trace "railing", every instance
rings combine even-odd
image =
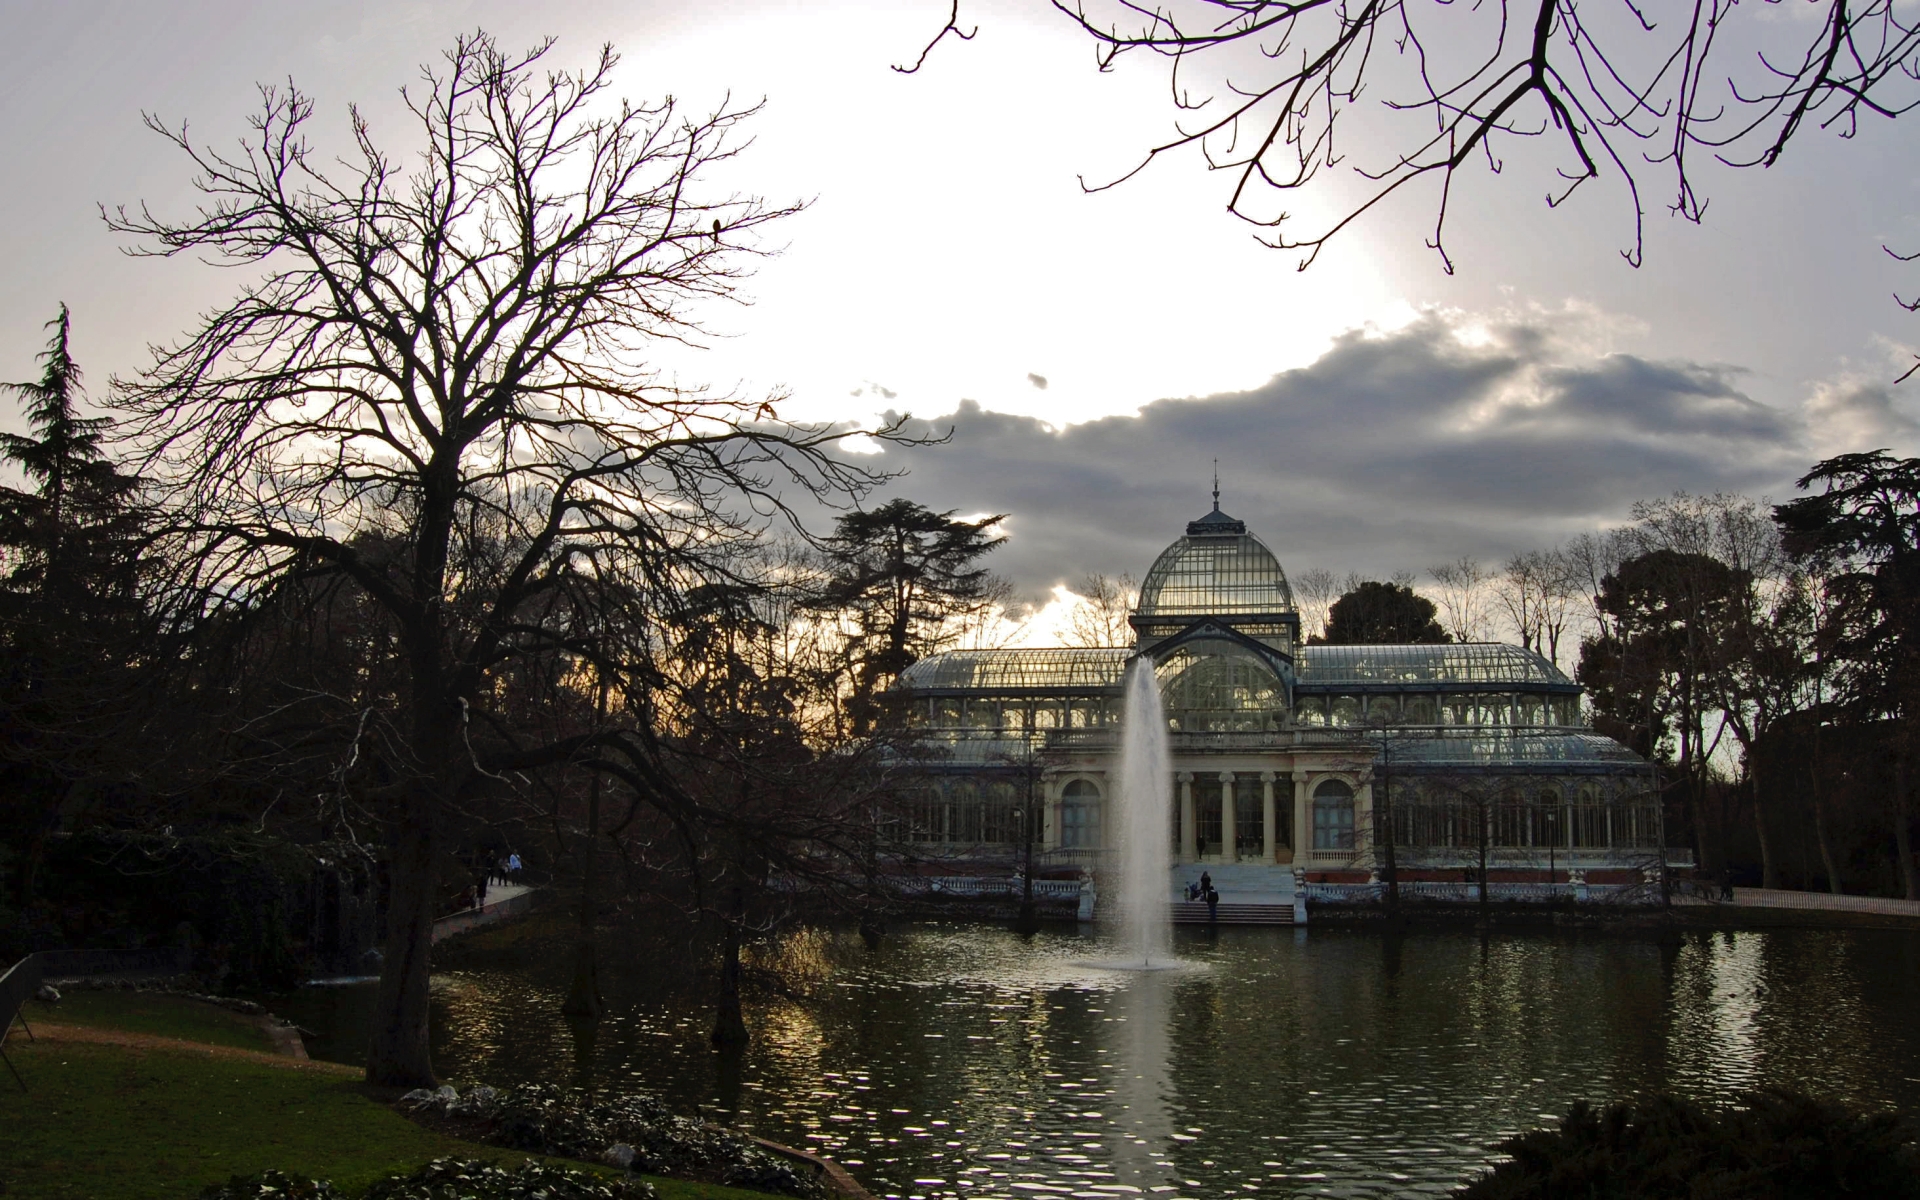
[[[17,1070],[5,1054],[3,1041],[17,1018],[32,1040],[34,1036],[21,1011],[26,1000],[37,993],[42,983],[39,956],[29,954],[0,976],[0,1016],[4,1016],[4,1024],[0,1024],[0,1061],[4,1061],[23,1093],[28,1090]]]
[[[1659,886],[1647,883],[1620,884],[1554,883],[1495,883],[1488,885],[1487,898],[1490,903],[1524,903],[1545,904],[1565,902],[1592,904],[1659,904]],[[1383,881],[1358,884],[1305,883],[1304,891],[1309,902],[1353,905],[1384,904],[1388,887]],[[1472,904],[1480,901],[1480,884],[1470,882],[1402,882],[1398,888],[1402,901]]]
[[[42,977],[51,979],[120,974],[181,974],[190,966],[183,951],[177,948],[102,950],[69,950],[43,951],[31,956],[39,961]]]
[[[897,893],[914,896],[945,895],[960,897],[999,896],[1024,896],[1024,881],[1002,877],[959,876],[901,876],[888,881]],[[1074,899],[1081,894],[1082,884],[1080,880],[1034,880],[1032,885],[1035,898]]]
[[[0,1039],[0,1057],[24,1092],[28,1089],[4,1051],[4,1038],[16,1020],[33,1036],[22,1012],[25,1002],[37,994],[46,979],[123,974],[180,974],[190,967],[189,953],[183,948],[148,948],[117,950],[61,950],[30,953],[0,976]]]

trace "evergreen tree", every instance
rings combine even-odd
[[[1891,822],[1902,884],[1907,899],[1920,899],[1920,864],[1914,856],[1914,762],[1920,751],[1920,458],[1897,458],[1882,450],[1836,456],[1819,463],[1796,483],[1807,494],[1774,508],[1789,553],[1823,571],[1833,603],[1822,637],[1840,668],[1837,680],[1854,721],[1893,720],[1896,728]]]
[[[0,487],[0,549],[5,555],[5,575],[0,577],[0,645],[7,663],[0,675],[0,790],[10,797],[2,836],[17,856],[13,889],[22,906],[31,901],[45,840],[77,784],[98,772],[101,749],[110,741],[126,691],[120,687],[138,609],[135,539],[139,526],[135,481],[115,468],[103,447],[110,421],[81,415],[81,372],[70,351],[70,314],[64,305],[48,326],[55,332],[39,359],[44,371],[36,382],[1,385],[24,401],[28,434],[0,433],[0,459],[25,476],[26,488]]]
[[[906,499],[895,499],[871,511],[850,513],[840,518],[826,549],[832,574],[824,603],[851,615],[855,626],[849,645],[852,678],[849,714],[854,733],[868,733],[877,719],[875,696],[922,655],[937,646],[950,618],[979,611],[989,600],[990,574],[977,561],[1005,540],[987,532],[1004,514],[969,522],[954,519],[953,512],[937,513]]]
[[[1437,621],[1437,606],[1405,585],[1391,582],[1362,581],[1336,600],[1329,610],[1325,634],[1313,641],[1328,645],[1396,643],[1445,644],[1453,639]]]

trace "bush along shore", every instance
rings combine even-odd
[[[595,1097],[582,1090],[529,1082],[502,1089],[476,1085],[463,1093],[450,1086],[412,1091],[398,1101],[399,1109],[449,1135],[505,1148],[602,1163],[637,1172],[698,1180],[813,1200],[830,1194],[816,1167],[781,1157],[740,1135],[694,1119],[676,1115],[655,1097],[640,1093]]]
[[[364,1193],[364,1200],[659,1200],[651,1185],[638,1179],[609,1179],[586,1172],[528,1161],[511,1170],[480,1160],[445,1158],[433,1161],[412,1172],[377,1182]],[[345,1200],[327,1181],[308,1179],[272,1170],[232,1178],[227,1184],[210,1186],[200,1193],[200,1200]]]
[[[1725,1109],[1671,1096],[1653,1095],[1596,1109],[1576,1102],[1557,1128],[1526,1132],[1493,1147],[1509,1159],[1452,1194],[1454,1200],[1803,1200],[1815,1197],[1866,1196],[1878,1200],[1920,1200],[1920,1128],[1896,1112],[1864,1112],[1782,1089],[1766,1089],[1734,1096]]]

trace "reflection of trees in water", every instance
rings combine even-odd
[[[1576,1098],[1602,1102],[1665,1085],[1709,1101],[1740,1085],[1782,1083],[1871,1102],[1920,1103],[1920,1037],[1904,1020],[1920,981],[1920,939],[1902,932],[1786,930],[1731,935],[1523,932],[1486,937],[1426,928],[1396,938],[1320,925],[1306,930],[1221,929],[1216,941],[1182,937],[1185,956],[1207,960],[1204,972],[1126,975],[1086,968],[1103,943],[1045,932],[1029,944],[998,928],[931,925],[900,930],[870,953],[851,930],[808,934],[764,957],[810,982],[790,996],[762,993],[752,1003],[756,1042],[730,1061],[706,1045],[710,977],[669,958],[636,961],[595,1041],[583,1044],[554,1012],[566,971],[481,966],[469,956],[435,996],[446,1044],[437,1051],[455,1079],[573,1078],[649,1089],[690,1112],[695,1106],[789,1142],[816,1133],[868,1183],[1003,1172],[1030,1171],[1054,1186],[1087,1181],[1065,1170],[1113,1171],[1116,1183],[1145,1188],[1192,1178],[1217,1195],[1229,1184],[1322,1170],[1333,1184],[1447,1191],[1475,1166],[1502,1132],[1546,1124]]]

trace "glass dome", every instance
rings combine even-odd
[[[1142,586],[1136,618],[1293,613],[1295,606],[1286,577],[1273,553],[1246,529],[1245,524],[1221,512],[1216,504],[1212,512],[1188,525],[1186,536],[1169,546],[1153,563]]]

